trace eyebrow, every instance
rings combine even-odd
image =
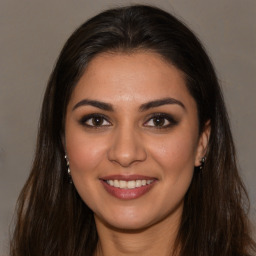
[[[158,107],[163,105],[172,104],[176,104],[180,106],[185,110],[187,110],[186,109],[183,103],[180,101],[176,99],[172,98],[162,98],[164,99],[159,99],[142,104],[139,108],[139,111],[143,112],[152,108]],[[83,106],[87,106],[87,105],[95,107],[106,111],[110,111],[113,112],[114,110],[112,104],[107,103],[95,100],[84,99],[80,101],[73,107],[72,111],[73,111],[79,107]]]
[[[176,104],[180,106],[185,110],[186,110],[186,109],[183,103],[180,101],[176,99],[172,98],[162,98],[164,99],[160,99],[152,101],[149,102],[141,105],[139,109],[141,111],[145,111],[151,108],[159,107],[160,106],[170,104]]]
[[[113,111],[113,106],[111,104],[95,100],[84,99],[82,100],[75,105],[72,110],[73,111],[77,108],[81,106],[85,106],[88,105],[93,106],[106,111]]]

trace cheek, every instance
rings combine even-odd
[[[189,133],[184,133],[180,134],[178,133],[173,136],[166,137],[165,139],[156,143],[154,147],[151,147],[151,155],[157,165],[161,171],[160,181],[161,183],[161,187],[159,190],[159,194],[164,191],[163,196],[160,201],[160,204],[166,206],[166,211],[176,208],[182,201],[190,185],[193,176],[194,170],[194,163],[196,152],[196,139]]]
[[[94,208],[95,204],[99,199],[97,197],[99,189],[98,178],[99,172],[97,171],[99,167],[103,164],[104,160],[105,150],[106,144],[101,138],[89,135],[84,132],[77,129],[73,132],[75,130],[70,129],[66,129],[66,147],[69,160],[72,179],[77,191],[83,200],[90,208]]]
[[[185,173],[191,173],[194,169],[194,165],[196,153],[197,143],[196,137],[193,135],[196,133],[186,132],[178,132],[167,136],[160,140],[155,141],[154,146],[150,147],[151,156],[158,164],[162,168],[164,176],[172,176],[174,180]]]
[[[70,164],[70,168],[72,172],[72,176],[76,175],[81,176],[87,175],[88,173],[92,173],[103,160],[104,158],[106,144],[103,139],[99,136],[97,137],[93,135],[91,136],[87,134],[83,131],[76,130],[75,132],[72,132],[72,129],[66,129],[66,146],[67,152],[69,159]]]

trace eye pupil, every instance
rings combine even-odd
[[[155,117],[153,120],[154,125],[157,126],[163,126],[165,122],[165,119],[161,117]]]
[[[103,118],[101,117],[94,117],[92,120],[92,122],[94,126],[98,126],[102,125],[103,121]]]

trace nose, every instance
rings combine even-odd
[[[117,163],[123,167],[128,167],[137,162],[142,162],[146,160],[147,156],[146,150],[145,150],[142,138],[139,133],[135,131],[135,129],[131,127],[132,128],[128,128],[120,129],[114,133],[112,140],[111,145],[108,152],[108,159],[113,162]]]

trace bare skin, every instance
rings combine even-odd
[[[176,216],[173,215],[172,221],[162,221],[156,225],[154,225],[148,228],[134,231],[135,230],[117,230],[117,229],[109,231],[108,227],[103,223],[95,215],[97,226],[97,228],[100,239],[95,256],[125,255],[138,256],[153,256],[157,255],[166,256],[170,256],[173,249],[173,242],[176,238],[179,225],[180,217],[180,212],[176,212]],[[177,219],[175,222],[175,216]]]
[[[192,178],[195,166],[199,166],[200,162],[206,151],[210,130],[209,124],[205,129],[203,133],[199,134],[197,110],[196,103],[187,90],[182,72],[162,59],[157,54],[148,52],[139,52],[128,55],[123,53],[109,54],[105,53],[94,58],[89,65],[75,88],[68,105],[65,128],[65,141],[73,182],[81,197],[94,213],[99,239],[96,256],[145,255],[171,255],[179,227],[183,208],[183,200]],[[139,182],[138,188],[134,188],[135,182]],[[145,180],[150,183],[142,185]]]

